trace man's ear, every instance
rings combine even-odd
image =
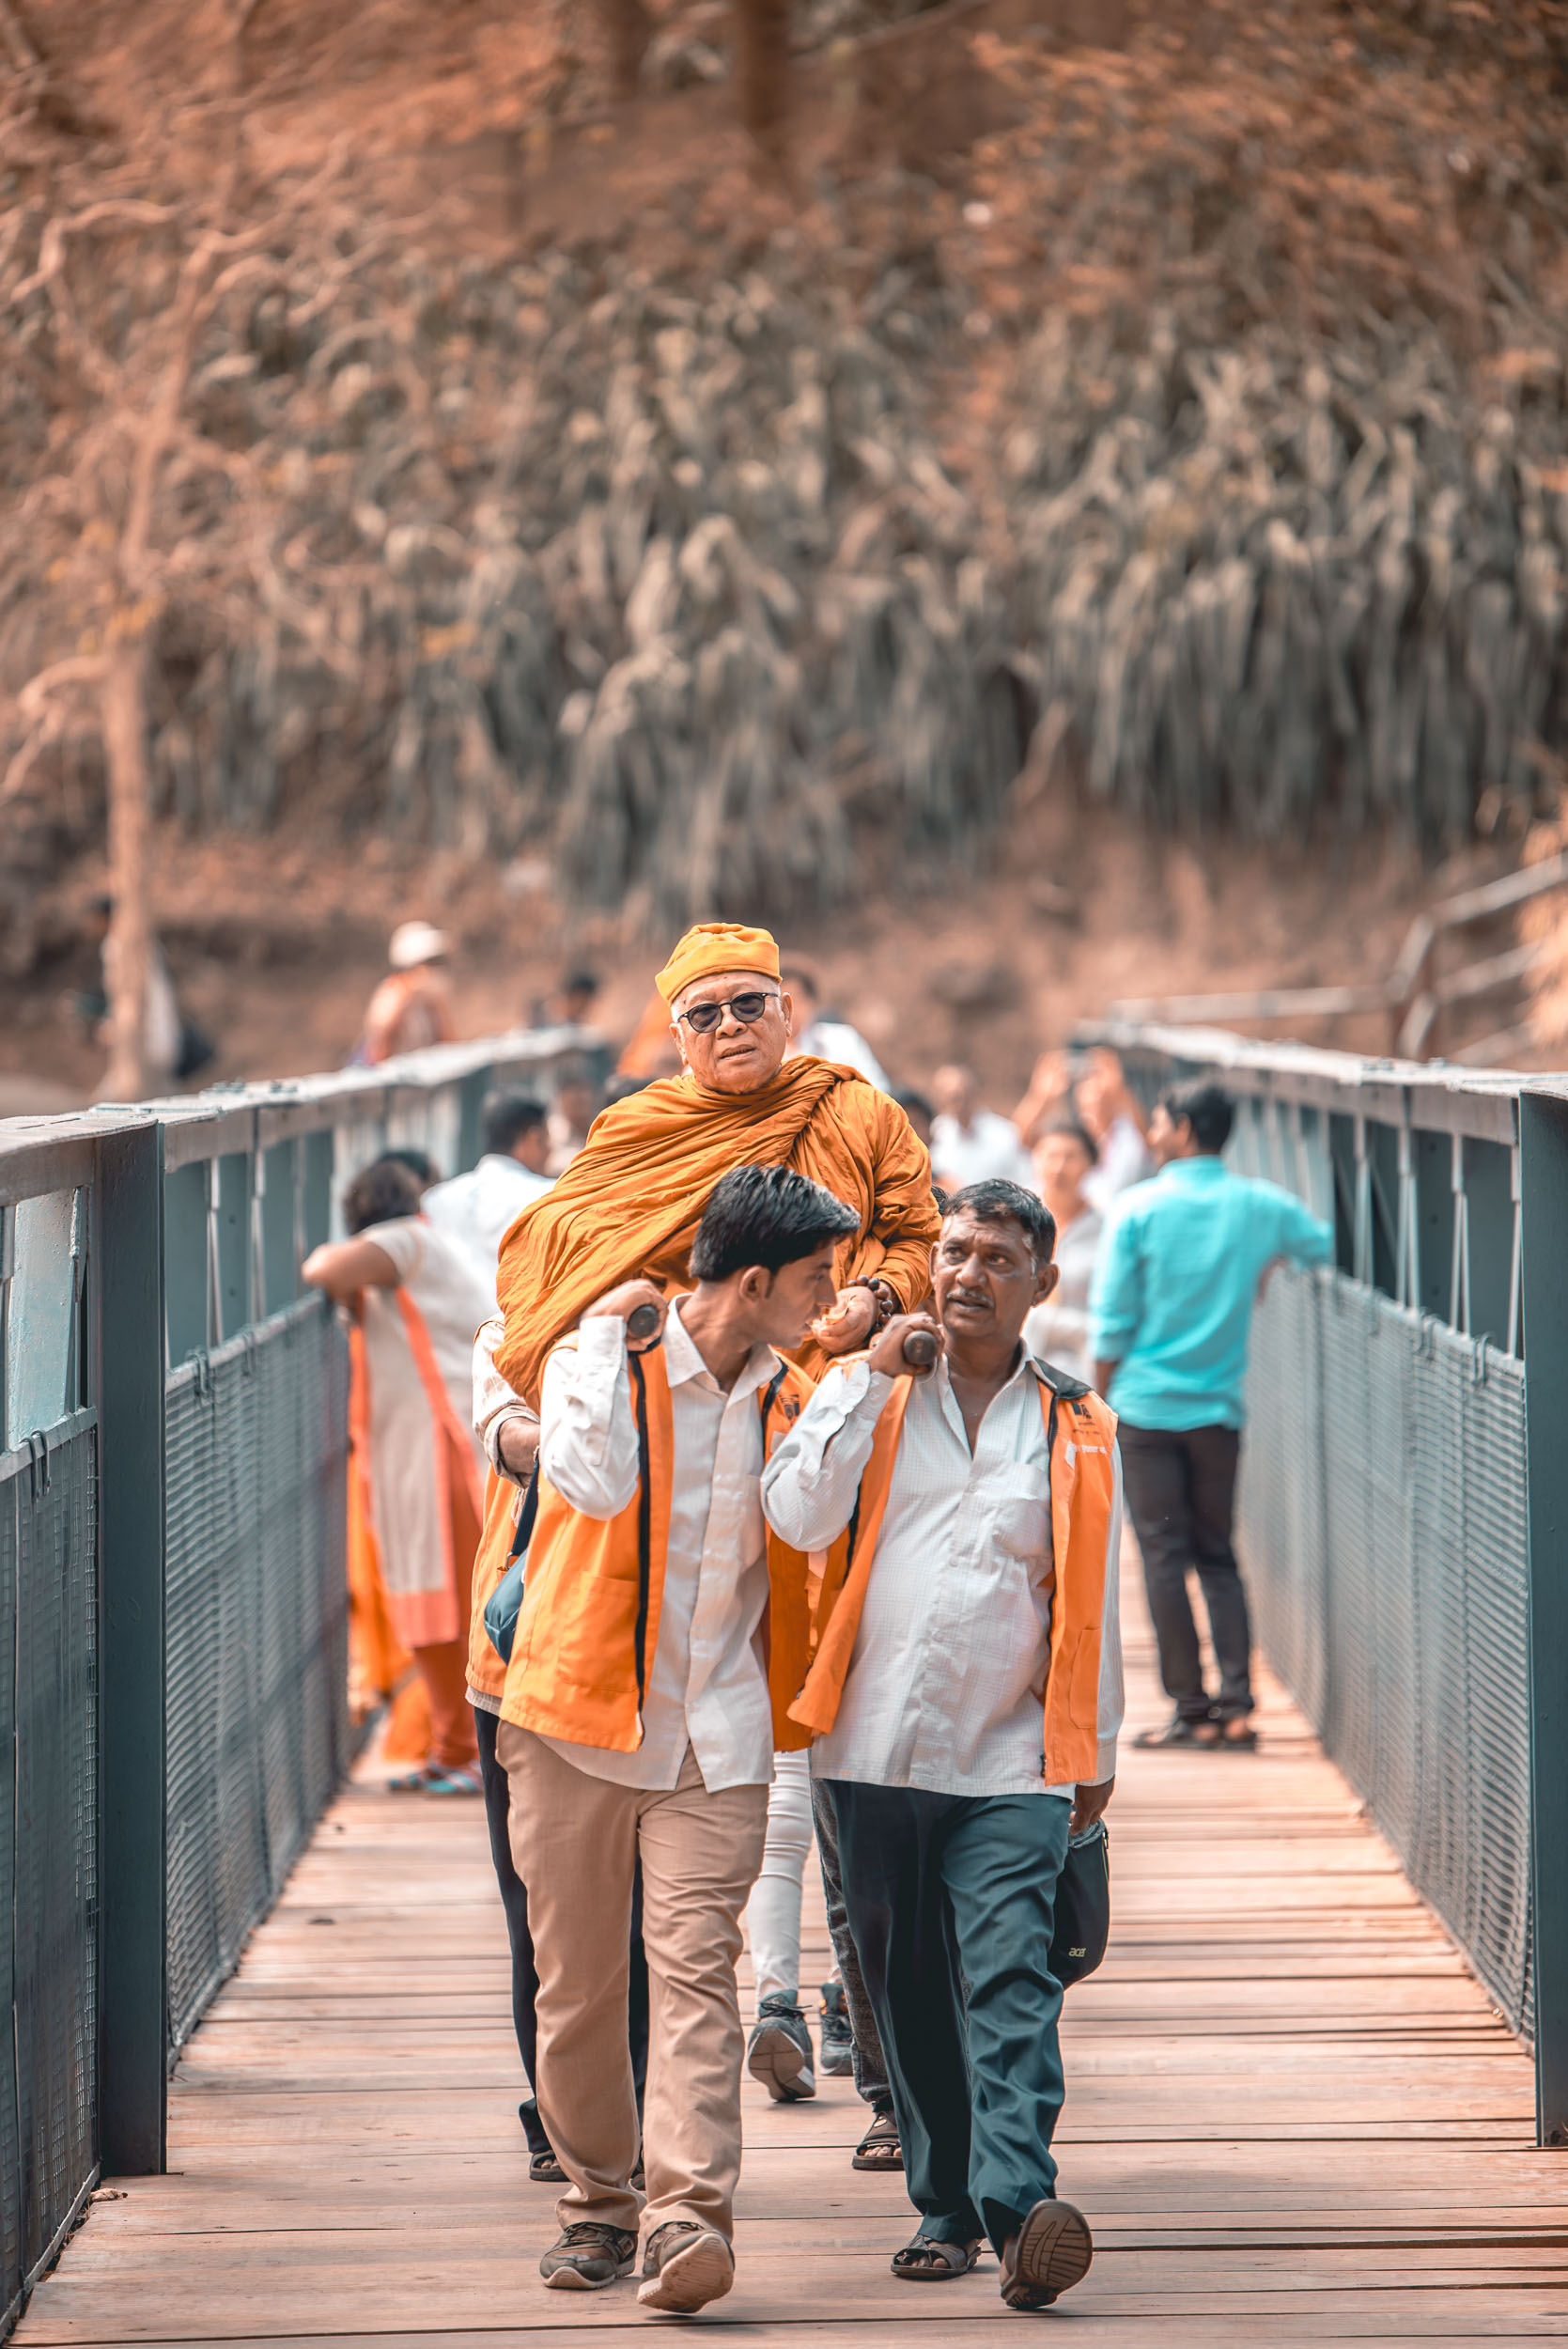
[[[1056,1289],[1060,1279],[1060,1267],[1053,1261],[1038,1268],[1034,1299],[1035,1305],[1043,1304]]]
[[[788,991],[781,988],[780,1002],[781,1011],[787,1036],[794,1036],[794,999]]]
[[[745,1268],[737,1276],[737,1292],[739,1299],[747,1307],[753,1308],[767,1300],[771,1292],[774,1276],[768,1268],[758,1266]]]

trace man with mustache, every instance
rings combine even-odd
[[[789,1719],[817,1734],[811,1760],[835,1812],[848,1917],[880,2036],[920,2230],[892,2261],[900,2279],[944,2281],[970,2272],[987,2234],[1001,2258],[1002,2301],[1013,2310],[1046,2307],[1089,2269],[1093,2239],[1081,2212],[1056,2198],[1051,2139],[1064,2095],[1057,2032],[1063,1988],[1048,1970],[1056,1886],[1073,1835],[1099,1819],[1112,1790],[1123,1691],[1116,1589],[1122,1487],[1112,1413],[1080,1382],[1033,1359],[1021,1340],[1025,1318],[1055,1286],[1053,1219],[1037,1197],[1006,1180],[970,1185],[948,1206],[932,1258],[935,1315],[897,1316],[856,1361],[832,1368],[764,1470],[763,1510],[780,1539],[819,1552],[853,1530],[824,1580],[815,1657]],[[918,1329],[940,1349],[932,1373],[912,1377],[901,1349]]]

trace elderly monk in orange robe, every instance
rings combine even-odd
[[[657,1081],[599,1113],[584,1146],[550,1192],[526,1208],[502,1243],[497,1289],[505,1326],[494,1360],[503,1379],[536,1411],[543,1362],[554,1344],[606,1292],[639,1275],[664,1289],[690,1286],[687,1257],[713,1185],[731,1168],[745,1163],[784,1163],[838,1196],[861,1215],[861,1234],[846,1243],[838,1268],[840,1302],[820,1340],[799,1358],[809,1371],[862,1346],[887,1312],[908,1312],[927,1292],[929,1251],[939,1230],[928,1157],[899,1107],[853,1070],[806,1054],[785,1061],[793,1005],[781,985],[779,950],[768,931],[729,924],[703,924],[686,933],[655,983],[669,1008],[683,1074]]]

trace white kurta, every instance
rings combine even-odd
[[[476,1329],[494,1310],[493,1289],[461,1244],[418,1217],[369,1226],[358,1237],[375,1242],[391,1259],[399,1275],[399,1288],[365,1291],[362,1320],[369,1401],[368,1436],[371,1518],[395,1628],[406,1646],[424,1646],[461,1636],[452,1569],[452,1541],[447,1496],[447,1431],[454,1423],[467,1448],[476,1507],[482,1490],[484,1455],[471,1429],[473,1343]],[[432,1406],[399,1296],[406,1295],[426,1332],[447,1412],[442,1418]]]

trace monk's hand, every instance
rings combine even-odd
[[[1077,1788],[1069,1825],[1071,1835],[1079,1835],[1094,1825],[1104,1813],[1113,1792],[1115,1781],[1114,1777],[1094,1784],[1079,1784]]]
[[[662,1336],[668,1311],[668,1301],[654,1282],[641,1278],[625,1283],[607,1294],[585,1311],[582,1318],[616,1317],[628,1323],[628,1352],[644,1353],[658,1344]],[[644,1315],[651,1308],[656,1320],[633,1331],[631,1326],[633,1315]]]
[[[925,1311],[893,1316],[878,1334],[867,1356],[870,1368],[889,1377],[927,1376],[946,1346],[940,1325]],[[910,1360],[905,1353],[906,1341],[918,1337],[926,1343],[915,1348],[916,1360]]]
[[[835,1305],[812,1324],[812,1334],[823,1350],[831,1355],[849,1354],[864,1344],[875,1325],[878,1309],[875,1292],[861,1283],[840,1289]]]

